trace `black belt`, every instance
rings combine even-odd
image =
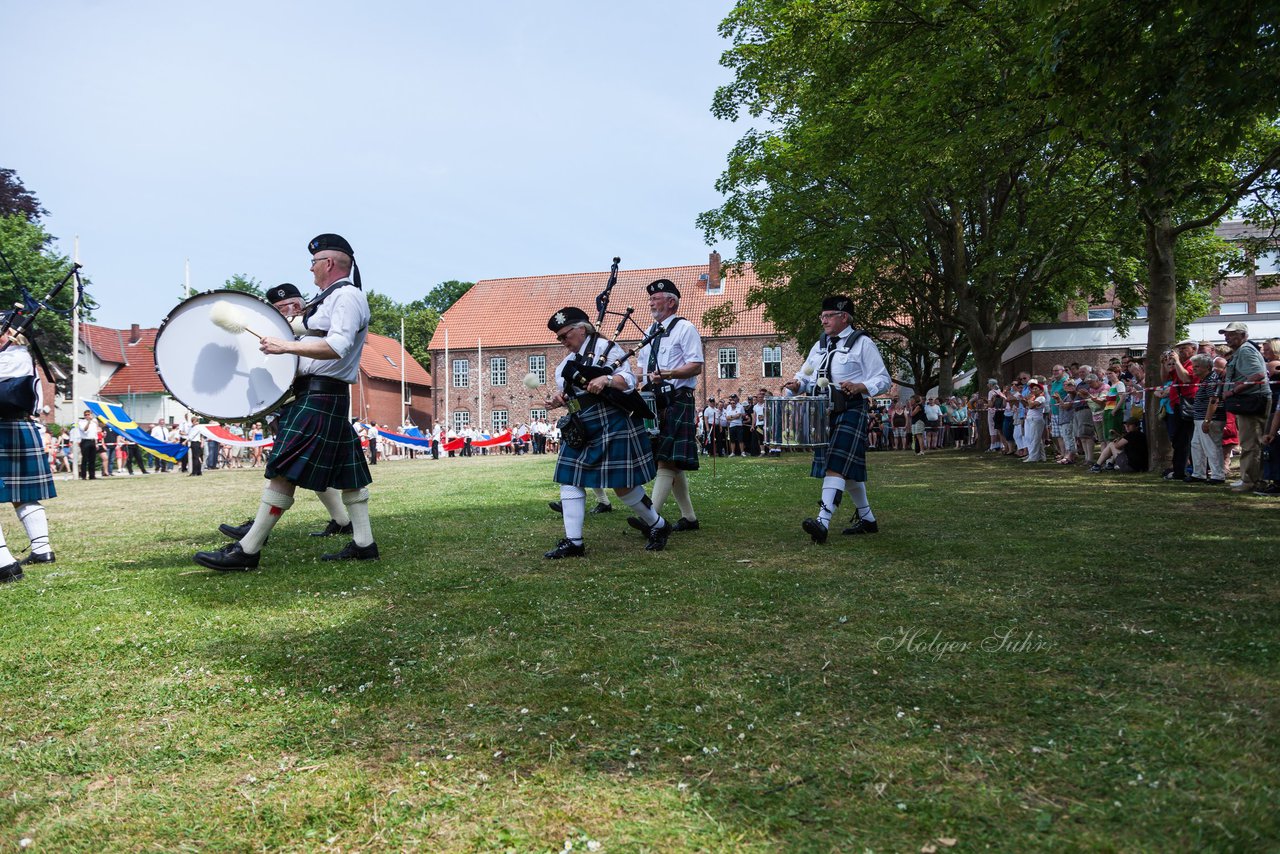
[[[310,394],[349,395],[349,383],[335,378],[315,375],[301,375],[296,377],[292,385],[292,391],[295,396],[300,397]]]

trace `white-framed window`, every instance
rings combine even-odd
[[[1257,256],[1254,261],[1255,267],[1255,271],[1257,275],[1272,275],[1280,273],[1280,250],[1271,250]]]
[[[718,375],[720,379],[736,379],[738,376],[738,359],[737,348],[721,348],[718,352]]]
[[[547,418],[548,410],[544,408],[530,409],[530,421],[536,421],[540,420],[545,421]]]
[[[1225,302],[1220,304],[1219,311],[1219,315],[1227,315],[1248,314],[1248,302]]]
[[[490,386],[505,386],[507,383],[507,361],[506,357],[490,357]]]
[[[547,356],[539,354],[529,356],[529,371],[537,377],[539,384],[545,384],[547,381]]]
[[[1087,319],[1091,321],[1110,320],[1114,320],[1114,309],[1110,308],[1099,308],[1097,309],[1089,309],[1087,313]]]
[[[491,413],[491,432],[496,435],[506,430],[509,423],[509,415],[507,410],[493,410]]]
[[[466,388],[470,387],[469,371],[469,360],[463,359],[455,359],[452,363],[452,387],[457,388]]]
[[[1280,313],[1280,301],[1274,300],[1268,301],[1258,301],[1256,304],[1256,313]]]
[[[453,413],[453,426],[456,431],[460,431],[470,426],[470,415],[469,411],[463,410],[455,410]]]
[[[764,346],[762,352],[762,377],[769,378],[778,378],[782,376],[782,346]]]

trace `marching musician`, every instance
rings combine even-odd
[[[272,528],[293,502],[297,486],[321,492],[331,487],[339,489],[352,523],[352,541],[337,553],[322,555],[323,560],[376,560],[379,556],[369,519],[367,486],[372,479],[358,439],[348,419],[349,385],[357,379],[360,355],[367,336],[370,314],[367,300],[360,286],[351,245],[338,234],[321,234],[308,243],[314,282],[321,291],[303,314],[303,327],[325,334],[304,336],[296,340],[262,337],[259,350],[268,355],[295,353],[299,358],[299,373],[293,384],[295,399],[282,409],[279,430],[264,474],[268,479],[256,517],[244,537],[217,551],[196,553],[195,563],[221,571],[239,571],[257,568],[261,550]]]
[[[636,390],[636,382],[622,348],[598,334],[584,311],[572,306],[556,312],[546,324],[569,353],[556,369],[555,379],[558,391],[547,400],[549,409],[565,405],[570,414],[565,417],[554,480],[561,484],[561,501],[565,538],[543,556],[551,560],[585,555],[583,531],[587,487],[610,487],[636,513],[647,534],[646,550],[659,551],[665,548],[672,527],[655,508],[642,486],[655,476],[655,467],[642,422],[608,398]],[[587,369],[617,361],[618,367],[586,381]]]
[[[643,368],[645,389],[653,392],[656,406],[658,433],[652,437],[652,450],[658,470],[652,489],[652,501],[659,514],[669,494],[674,494],[681,516],[673,526],[673,531],[697,530],[700,526],[691,501],[686,472],[699,469],[699,452],[697,440],[697,409],[695,399],[696,379],[703,373],[704,355],[702,339],[693,323],[677,315],[681,296],[676,284],[666,278],[656,280],[647,286],[649,309],[654,322],[647,333],[659,336],[637,351],[637,364]],[[627,522],[639,528],[641,521],[632,516]]]
[[[851,326],[851,300],[845,296],[833,296],[823,300],[820,318],[824,334],[812,347],[804,364],[793,381],[784,386],[795,393],[813,393],[829,396],[831,403],[828,445],[816,447],[811,476],[823,479],[818,518],[804,518],[802,528],[817,544],[826,543],[830,523],[844,492],[848,492],[855,504],[856,514],[842,534],[855,535],[878,533],[878,526],[866,494],[866,456],[869,406],[874,396],[889,389],[892,382],[878,349],[870,337]]]
[[[317,492],[317,496],[330,515],[330,520],[323,530],[310,532],[311,537],[327,537],[339,534],[352,535],[352,527],[350,519],[342,499],[342,490],[331,487]],[[284,317],[292,322],[303,315],[306,305],[301,293],[295,285],[286,282],[266,290],[266,298]],[[242,539],[252,526],[254,519],[249,519],[239,525],[223,524],[219,526],[220,532],[233,539]]]
[[[16,582],[24,577],[23,566],[56,562],[50,542],[46,512],[39,501],[54,498],[56,494],[51,468],[39,426],[31,416],[42,408],[41,387],[35,372],[34,360],[23,336],[6,331],[0,339],[0,385],[0,468],[0,500],[12,503],[30,541],[31,553],[18,562],[10,551],[0,530],[0,583]],[[13,313],[4,310],[0,315],[0,325],[5,325]]]

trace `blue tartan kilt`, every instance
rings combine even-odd
[[[835,471],[847,479],[857,482],[866,482],[867,412],[866,408],[853,408],[832,417],[827,445],[816,447],[811,472],[812,477],[823,478],[828,470]]]
[[[0,421],[0,501],[22,503],[49,499],[57,496],[48,457],[43,445],[40,432],[35,422],[24,420]]]
[[[644,485],[655,477],[656,471],[648,436],[641,419],[633,418],[615,407],[597,402],[578,413],[583,421],[588,442],[581,450],[572,448],[562,441],[554,475],[554,482],[588,488],[596,487],[622,489]]]
[[[310,393],[285,407],[281,412],[280,421],[272,451],[265,470],[265,478],[282,477],[302,488],[321,491],[331,487],[339,489],[358,489],[373,481],[353,425],[347,420],[348,396]]]
[[[696,431],[696,404],[691,394],[682,394],[666,408],[658,411],[658,434],[651,436],[653,456],[657,462],[670,462],[679,470],[693,471],[699,469],[699,458]]]

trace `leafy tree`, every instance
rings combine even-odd
[[[36,222],[47,214],[34,194],[27,190],[14,170],[0,167],[0,218],[17,214],[22,216],[31,222]]]
[[[245,274],[234,274],[224,282],[223,287],[226,289],[250,294],[261,298],[265,297],[265,291],[258,280]]]
[[[0,272],[0,304],[7,306],[24,302],[23,285],[33,299],[42,299],[71,271],[71,260],[50,250],[51,237],[38,222],[20,213],[0,217],[0,249],[8,263]],[[61,316],[58,311],[69,312],[76,287],[73,277],[52,301],[52,310],[42,310],[34,322],[31,335],[41,348],[47,360],[66,368],[70,365],[71,328],[69,318]]]
[[[440,316],[434,309],[425,305],[423,299],[406,304],[401,304],[387,296],[373,291],[368,291],[368,298],[371,314],[370,331],[401,341],[401,318],[404,320],[404,340],[400,343],[424,369],[430,370],[430,362],[427,346]]]
[[[1010,71],[1028,67],[1026,22],[1017,3],[916,8],[889,0],[802,3],[779,0],[741,0],[720,28],[735,44],[721,62],[735,70],[736,80],[718,91],[713,110],[729,120],[743,111],[769,119],[772,129],[748,131],[732,152],[718,188],[728,196],[724,206],[699,218],[709,238],[731,236],[767,283],[750,298],[766,302],[766,314],[784,325],[788,319],[813,317],[821,295],[847,288],[859,306],[859,322],[902,343],[901,357],[918,372],[912,385],[928,387],[937,362],[945,392],[952,371],[971,349],[982,378],[997,374],[1002,353],[1034,316],[1060,308],[1069,296],[1104,279],[1124,249],[1114,238],[1114,205],[1097,191],[1106,162],[1071,139],[1054,139],[1052,117],[1021,87],[1009,84]]]
[[[466,293],[475,283],[450,280],[438,284],[420,301],[423,307],[433,309],[440,315],[444,313]]]
[[[1280,165],[1280,37],[1277,27],[1280,13],[1275,2],[1225,4],[1180,0],[1156,4],[1114,3],[1109,0],[1042,0],[1034,5],[1044,18],[1036,39],[1041,60],[1035,83],[1061,125],[1060,133],[1074,135],[1112,159],[1117,167],[1109,173],[1109,193],[1135,206],[1143,229],[1149,355],[1163,352],[1174,339],[1177,321],[1179,240],[1211,226],[1230,211],[1275,191],[1275,174]],[[1158,460],[1166,448],[1160,430],[1151,457]]]

